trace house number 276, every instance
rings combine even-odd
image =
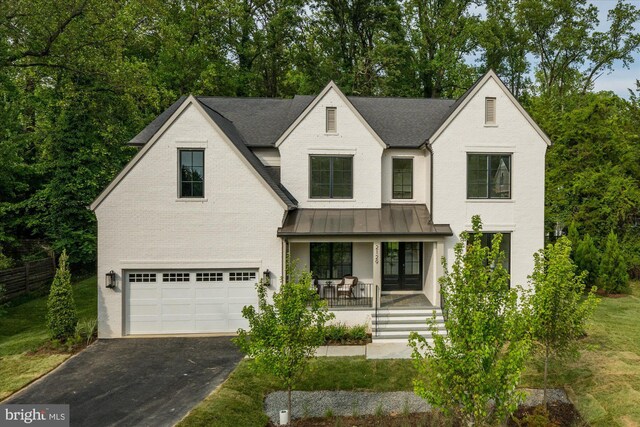
[[[375,246],[375,255],[374,260],[375,258],[375,264],[378,264],[379,262],[379,246],[377,243]]]

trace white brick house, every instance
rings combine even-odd
[[[533,265],[532,254],[543,245],[544,199],[544,158],[549,141],[493,72],[487,73],[458,100],[347,97],[331,82],[320,94],[289,99],[182,97],[129,142],[141,150],[92,204],[98,220],[99,337],[159,334],[230,333],[245,325],[240,313],[242,306],[255,303],[255,282],[269,276],[271,291],[279,287],[288,254],[317,275],[319,293],[328,300],[339,319],[356,323],[368,322],[387,296],[419,296],[424,309],[441,305],[437,279],[442,273],[441,256],[451,257],[458,233],[471,228],[470,217],[480,213],[486,233],[502,232],[512,283],[524,285]],[[352,287],[339,285],[343,276],[358,276],[358,285]]]

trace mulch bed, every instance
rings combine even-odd
[[[372,342],[371,338],[367,338],[366,340],[327,340],[324,345],[331,346],[342,346],[361,345],[365,345]]]
[[[461,427],[465,425],[458,420],[448,420],[438,414],[430,413],[414,413],[410,414],[395,414],[337,417],[307,418],[293,420],[290,426],[301,427],[333,427],[338,426],[361,427],[375,426],[394,427],[413,427],[424,426]],[[562,427],[577,426],[588,427],[588,423],[583,420],[573,404],[561,402],[556,402],[549,405],[549,413],[548,417],[544,415],[544,410],[542,406],[528,407],[521,406],[507,423],[508,427]],[[276,424],[268,423],[268,427],[276,427]]]

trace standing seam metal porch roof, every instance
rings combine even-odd
[[[288,212],[282,227],[278,229],[278,236],[282,237],[293,236],[363,236],[376,235],[421,236],[451,236],[453,232],[448,224],[433,224],[426,205],[412,204],[382,204],[381,209],[297,209]]]

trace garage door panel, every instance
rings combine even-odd
[[[238,328],[248,328],[248,323],[241,315],[243,307],[247,305],[257,305],[257,297],[255,289],[257,270],[246,269],[244,270],[199,270],[195,271],[183,270],[146,271],[130,272],[127,277],[132,277],[133,281],[127,281],[127,288],[125,294],[127,334],[170,334],[226,332],[235,333]]]
[[[195,312],[196,316],[205,315],[218,316],[216,315],[226,316],[229,312],[229,308],[227,303],[208,303],[210,304],[202,303],[198,303],[195,308]]]
[[[197,299],[212,299],[221,298],[223,299],[227,297],[227,289],[223,287],[217,287],[215,288],[205,288],[207,289],[199,288],[195,289],[195,295]]]

